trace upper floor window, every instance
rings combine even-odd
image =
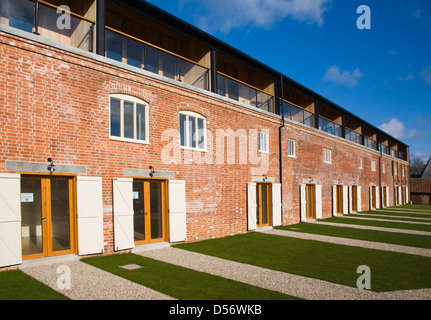
[[[206,119],[202,116],[194,112],[188,111],[181,111],[179,116],[180,124],[180,143],[181,147],[189,149],[200,150],[206,150],[206,144],[207,146],[206,137]]]
[[[359,169],[363,169],[363,160],[361,156],[359,158]]]
[[[268,132],[260,131],[259,132],[259,137],[258,135],[259,141],[259,150],[260,152],[269,153],[269,136]]]
[[[288,139],[288,156],[291,157],[296,157],[296,148],[295,141],[296,140]]]
[[[371,162],[371,171],[375,172],[376,170],[376,163],[373,159]]]
[[[323,161],[325,163],[332,163],[332,150],[327,148],[324,148]]]
[[[149,125],[148,104],[140,99],[131,96],[120,94],[112,94],[110,97],[110,138],[113,139],[143,143],[149,143]]]

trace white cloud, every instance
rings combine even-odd
[[[404,123],[400,121],[396,118],[392,118],[391,120],[380,125],[379,127],[381,130],[398,139],[410,139],[423,138],[427,136],[427,134],[425,133],[421,133],[414,129],[407,131]]]
[[[407,81],[414,80],[415,78],[413,74],[412,73],[408,73],[407,76],[403,77],[402,76],[398,76],[397,79],[401,81]]]
[[[418,158],[424,161],[425,162],[429,161],[428,160],[431,156],[431,152],[427,151],[414,151],[413,154],[412,158]]]
[[[428,67],[421,70],[419,74],[426,83],[431,85],[431,66],[428,66]]]
[[[215,1],[203,0],[180,0],[179,7],[183,10],[195,11],[194,14],[199,17],[197,21],[198,26],[209,33],[213,33],[219,31],[227,33],[236,28],[241,28],[247,26],[254,26],[266,28],[270,28],[275,23],[289,17],[298,21],[304,21],[310,23],[314,23],[319,26],[323,26],[323,14],[327,11],[332,0],[219,0]],[[193,3],[193,8],[186,8],[188,3]]]
[[[349,87],[353,87],[358,85],[358,81],[363,75],[360,71],[359,67],[352,71],[346,70],[341,71],[339,67],[336,65],[332,65],[326,72],[323,78],[323,81],[330,82],[341,85]]]

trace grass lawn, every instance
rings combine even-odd
[[[332,217],[330,218],[322,219],[321,222],[327,222],[345,224],[363,225],[368,226],[372,226],[389,228],[402,229],[415,230],[422,231],[431,232],[431,225],[423,225],[419,224],[403,223],[402,221],[398,222],[386,221],[360,220],[362,219],[352,219],[340,217]]]
[[[347,228],[329,225],[309,223],[300,223],[292,225],[280,227],[276,227],[276,229],[316,234],[323,235],[346,238],[369,241],[393,244],[423,248],[431,249],[431,236],[418,235],[412,234],[403,234],[391,232],[378,231],[361,229]]]
[[[20,270],[0,271],[0,300],[69,300],[69,298],[34,279]]]
[[[355,272],[360,265],[368,265],[371,270],[371,289],[378,292],[425,288],[431,287],[431,258],[377,250],[345,246],[309,240],[305,240],[254,232],[245,234],[187,244],[180,244],[175,247],[271,269],[324,280],[349,286],[356,287],[356,282],[359,275]]]
[[[178,299],[185,300],[284,300],[299,299],[294,297],[277,292],[257,287],[239,282],[181,267],[134,254],[129,253],[127,254],[118,254],[102,257],[95,257],[83,259],[81,261],[135,282]],[[137,264],[144,267],[136,270],[128,270],[118,267],[127,264]]]

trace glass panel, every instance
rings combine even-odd
[[[197,119],[198,125],[198,148],[203,149],[205,148],[204,141],[204,123],[203,119],[199,119],[199,118]]]
[[[313,216],[313,204],[314,198],[312,192],[312,186],[308,186],[306,187],[307,197],[307,216],[308,218],[312,218]]]
[[[140,140],[146,140],[146,127],[145,110],[146,106],[144,105],[137,104],[136,107],[136,126],[137,133],[136,138]]]
[[[162,183],[158,182],[150,182],[150,200],[151,222],[151,238],[154,239],[162,238],[163,236],[162,225],[163,227],[162,220]]]
[[[52,250],[54,251],[67,250],[71,248],[70,233],[70,221],[69,180],[67,179],[51,179],[51,218]]]
[[[22,179],[21,180],[21,199],[22,231],[22,245],[23,255],[43,253],[42,220],[41,179],[36,178],[34,179]]]
[[[106,35],[106,55],[107,57],[121,62],[122,60],[122,40],[123,42],[122,36],[112,32],[106,30],[105,37]]]
[[[261,222],[263,225],[268,223],[268,185],[264,184],[262,186],[262,220]]]
[[[256,215],[256,225],[259,226],[260,224],[260,203],[261,193],[260,191],[261,189],[259,184],[257,184],[256,187],[256,206],[257,210]]]
[[[183,82],[194,86],[203,89],[208,90],[208,70],[200,66],[191,63],[184,60],[179,60],[179,70],[182,83]]]
[[[169,78],[174,79],[177,73],[175,70],[176,64],[176,58],[173,56],[164,52],[160,52],[159,54],[161,58],[161,65],[162,75]]]
[[[144,186],[143,182],[137,182],[133,181],[133,198],[134,220],[134,241],[140,241],[145,240],[145,218],[144,195]]]
[[[133,111],[134,107],[133,103],[125,101],[124,102],[124,137],[133,139],[134,137],[133,114]]]
[[[120,137],[121,135],[121,123],[120,125],[121,117],[121,101],[117,99],[111,98],[110,101],[110,135],[112,136],[116,136]]]
[[[6,18],[9,17],[9,26],[13,27],[29,32],[33,32],[34,3],[30,1],[24,0],[10,0],[8,1],[1,1],[0,4],[1,16]]]
[[[70,14],[67,19],[59,19],[60,15],[56,9],[40,4],[39,7],[39,21],[38,32],[41,36],[52,39],[59,42],[88,51],[92,51],[93,33],[93,23],[80,19]]]
[[[195,138],[196,127],[195,120],[196,118],[189,116],[188,123],[188,128],[189,132],[188,139],[188,146],[191,147],[195,148],[196,146],[196,136]]]
[[[143,47],[139,42],[129,39],[127,39],[127,64],[140,68],[141,68],[142,53],[142,49]]]
[[[181,146],[186,146],[186,116],[181,114],[180,115],[180,142]]]
[[[149,71],[154,73],[158,73],[159,71],[159,51],[149,46],[146,46],[145,51],[146,49],[145,69]]]

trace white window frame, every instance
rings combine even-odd
[[[112,140],[124,141],[129,142],[144,144],[150,144],[149,133],[149,104],[142,100],[133,96],[122,94],[110,94],[109,97],[109,138]],[[111,135],[111,98],[115,99],[120,100],[120,136],[115,136]],[[124,137],[124,101],[128,102],[133,103],[133,130],[134,138]],[[135,138],[137,134],[136,121],[136,104],[143,105],[145,108],[145,140]]]
[[[360,155],[359,158],[359,169],[363,169],[363,159]]]
[[[179,111],[178,121],[180,121],[181,115],[185,116],[186,117],[185,126],[185,144],[187,145],[181,145],[181,130],[180,130],[179,135],[180,139],[179,140],[179,144],[181,149],[207,152],[207,131],[206,118],[200,114],[190,111]],[[199,142],[197,140],[196,147],[190,146],[189,143],[190,139],[189,134],[189,118],[191,117],[195,119],[195,126],[196,130],[194,134],[195,136],[198,132],[198,119],[204,120],[203,121],[203,132],[204,144],[204,148],[200,148],[199,146]],[[179,123],[179,127],[180,129],[180,124]]]
[[[375,160],[371,160],[371,171],[375,172],[376,170],[376,161]]]
[[[296,158],[296,141],[292,139],[288,139],[288,157]]]
[[[325,163],[332,164],[332,150],[333,149],[325,148],[323,150],[323,162]]]
[[[259,152],[264,153],[269,153],[269,133],[266,131],[259,131],[258,134],[258,138]],[[264,143],[261,143],[262,142]]]
[[[386,173],[385,170],[386,172],[385,167],[385,163],[382,163],[382,172],[385,173]]]

